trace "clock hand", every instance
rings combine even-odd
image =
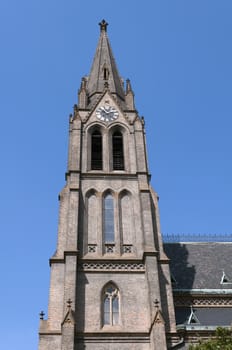
[[[101,108],[104,112],[108,114],[114,111],[112,109],[111,107],[107,108],[106,109],[103,105]]]
[[[106,109],[104,108],[105,113],[109,114],[111,111],[111,109]]]

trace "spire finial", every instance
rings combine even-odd
[[[67,302],[67,307],[70,311],[72,303],[72,302],[73,301],[69,298]]]
[[[154,304],[155,307],[158,311],[159,307],[159,303],[158,299],[155,299]]]
[[[101,32],[104,31],[105,31],[106,33],[108,24],[104,19],[99,23]]]

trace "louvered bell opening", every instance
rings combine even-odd
[[[115,132],[113,135],[113,170],[124,170],[124,164],[123,147],[123,137],[121,133],[119,132]]]
[[[92,135],[92,140],[91,159],[91,169],[94,170],[102,170],[102,136],[100,132],[99,131],[95,131]]]

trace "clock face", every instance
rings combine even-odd
[[[117,119],[119,115],[118,111],[112,106],[110,106],[108,102],[105,102],[105,105],[100,107],[96,110],[96,115],[98,119],[102,121],[107,122],[113,121]]]

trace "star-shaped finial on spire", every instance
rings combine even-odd
[[[100,25],[100,29],[101,31],[105,31],[106,33],[108,24],[104,19],[98,24]]]

